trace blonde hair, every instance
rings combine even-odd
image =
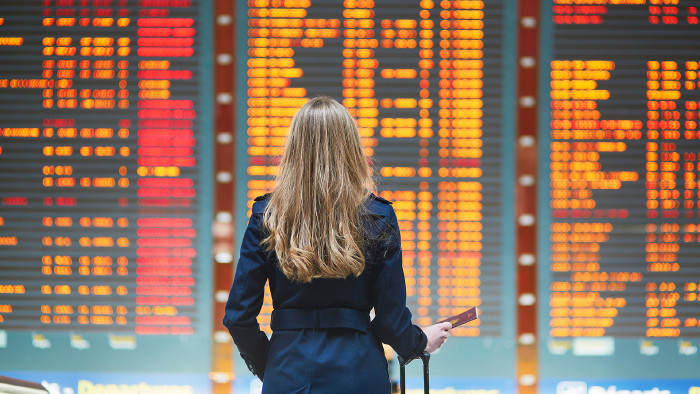
[[[329,97],[317,97],[308,101],[297,113],[292,120],[284,152],[276,179],[276,186],[265,209],[263,223],[270,234],[262,241],[268,251],[275,250],[281,270],[290,281],[307,283],[316,278],[345,278],[351,275],[359,276],[365,268],[365,259],[362,252],[364,232],[361,215],[365,200],[374,186],[357,125],[345,107]]]

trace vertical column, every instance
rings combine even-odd
[[[387,79],[417,79],[419,90],[418,99],[412,97],[404,98],[384,98],[380,100],[381,107],[402,117],[391,118],[385,116],[381,122],[381,136],[387,138],[414,139],[410,143],[418,142],[418,162],[409,167],[382,167],[382,175],[394,177],[418,177],[417,212],[415,219],[415,227],[412,233],[416,238],[415,245],[417,252],[409,263],[418,266],[407,271],[418,273],[416,285],[417,320],[418,324],[427,325],[432,324],[431,310],[433,306],[431,270],[432,260],[431,241],[432,237],[430,220],[432,215],[433,205],[430,184],[426,179],[432,176],[432,170],[428,161],[429,151],[429,140],[433,135],[430,113],[433,103],[430,98],[429,87],[430,70],[433,66],[433,31],[434,23],[430,18],[430,10],[434,8],[434,2],[426,0],[420,2],[419,20],[410,19],[382,20],[381,47],[413,51],[418,48],[419,59],[416,64],[417,68],[401,69],[393,69],[385,68],[381,70],[381,77]],[[403,117],[408,113],[414,113],[412,117]]]
[[[518,19],[520,23],[517,36],[518,60],[517,90],[518,102],[516,128],[518,143],[515,154],[516,174],[518,181],[515,198],[516,204],[516,254],[519,263],[516,270],[517,286],[517,332],[518,337],[516,374],[518,379],[518,393],[523,394],[537,393],[538,360],[536,331],[537,333],[537,265],[536,246],[537,242],[535,221],[537,204],[536,197],[537,152],[536,135],[537,125],[538,68],[532,66],[537,64],[539,53],[538,17],[540,13],[540,0],[518,0]]]
[[[152,14],[149,3],[140,4],[140,12],[137,48],[139,72],[137,143],[138,205],[140,217],[137,224],[136,330],[138,334],[180,335],[193,333],[193,323],[190,317],[182,315],[182,311],[189,310],[194,306],[193,292],[195,288],[192,267],[197,255],[192,241],[196,236],[195,224],[189,216],[195,195],[194,182],[191,171],[196,165],[194,157],[195,141],[192,128],[196,114],[192,100],[177,96],[176,90],[170,88],[182,80],[191,80],[194,71],[181,66],[182,60],[194,55],[194,22],[192,18],[171,16],[168,7]],[[162,17],[149,17],[154,14]]]
[[[42,53],[47,60],[43,61],[43,78],[51,78],[43,92],[43,105],[44,109],[59,108],[77,108],[77,91],[73,88],[76,60],[66,60],[78,54],[71,37],[44,37],[42,43],[44,47]],[[66,295],[75,292],[84,296],[90,294],[90,288],[86,286],[71,286],[66,279],[72,277],[74,268],[73,256],[68,255],[63,248],[71,245],[73,241],[70,237],[64,236],[52,237],[56,230],[65,235],[66,229],[73,226],[73,218],[62,213],[57,216],[47,216],[42,218],[42,223],[50,235],[42,237],[41,244],[45,247],[50,247],[58,254],[47,254],[42,256],[41,272],[48,278],[52,276],[57,286],[43,285],[41,289],[42,294]],[[59,145],[46,145],[42,152],[44,156],[56,158],[55,164],[43,166],[42,170],[43,176],[42,185],[46,188],[62,188],[58,190],[72,190],[76,185],[73,166],[65,164],[62,159],[73,155],[75,149],[64,141]],[[70,305],[61,301],[57,304],[50,305],[50,301],[40,307],[41,314],[40,319],[42,324],[70,325],[74,320],[79,324],[91,324],[88,315],[90,311],[88,305]],[[57,127],[44,127],[41,134],[48,139],[61,138],[77,138],[77,132],[74,119],[64,119],[60,120],[44,119],[44,126],[59,126]],[[76,197],[61,197],[61,205],[51,197],[43,199],[43,205],[60,207],[76,205]],[[51,2],[44,2],[44,25],[53,23]],[[72,7],[62,9],[67,15],[75,15],[76,10]],[[77,269],[76,273],[89,275],[89,271]],[[82,255],[78,260],[84,261],[90,258]],[[83,187],[90,187],[89,177],[87,184],[83,183]],[[75,23],[75,18],[65,18],[71,20]]]
[[[677,141],[681,135],[680,113],[676,107],[681,97],[681,76],[676,61],[649,61],[647,65],[647,130],[647,175],[647,218],[656,221],[646,225],[647,277],[649,281],[646,285],[646,337],[673,337],[679,335],[680,321],[664,313],[675,307],[679,297],[678,293],[668,293],[675,290],[675,283],[668,281],[668,272],[675,272],[680,269],[677,259],[679,248],[679,235],[680,225],[676,222],[680,215],[680,193],[677,188],[676,172],[680,170],[680,155],[677,151]]]
[[[482,177],[481,163],[483,139],[482,123],[483,111],[482,91],[483,81],[483,0],[441,2],[440,43],[439,138],[439,175],[444,181],[439,182],[439,253],[438,257],[440,294],[439,316],[455,315],[469,306],[480,306],[480,270],[482,254],[482,184],[478,181],[461,181],[466,178],[476,179]],[[456,330],[457,335],[478,336],[480,321],[476,321]]]
[[[429,154],[429,140],[433,135],[430,111],[433,103],[430,98],[429,87],[430,70],[434,67],[433,56],[433,22],[430,18],[431,14],[430,10],[434,8],[434,2],[430,0],[424,0],[420,2],[418,38],[419,55],[418,68],[419,85],[418,114],[418,132],[419,142],[418,177],[427,178],[431,176],[432,172],[427,158]],[[419,252],[417,262],[422,272],[418,283],[418,324],[426,326],[433,323],[433,319],[429,316],[433,305],[431,281],[432,252],[430,246],[432,237],[430,220],[432,215],[433,206],[432,202],[433,198],[429,182],[421,181],[419,185],[420,190],[418,194],[418,216],[417,231]]]
[[[415,68],[401,69],[382,68],[380,76],[385,79],[410,79],[411,84],[418,82],[419,97],[382,98],[378,103],[387,113],[381,120],[380,135],[385,138],[397,138],[397,144],[408,144],[413,149],[418,141],[418,161],[410,166],[384,167],[380,170],[382,176],[399,178],[404,177],[411,178],[418,177],[418,193],[413,192],[417,198],[417,212],[411,230],[405,233],[415,238],[411,245],[418,251],[404,256],[405,275],[418,274],[415,283],[415,292],[417,307],[417,324],[428,325],[432,323],[431,310],[433,308],[432,283],[431,219],[433,207],[430,183],[424,179],[432,177],[432,170],[428,161],[428,152],[429,140],[433,135],[430,113],[433,103],[430,98],[430,71],[433,67],[433,31],[434,23],[430,18],[434,3],[430,0],[424,0],[419,3],[419,20],[411,19],[381,20],[381,47],[415,52],[417,47],[418,60]],[[398,115],[402,117],[388,117],[389,113]],[[412,139],[405,143],[400,139]],[[407,113],[413,115],[406,118]]]
[[[232,381],[234,377],[233,352],[232,338],[222,325],[225,312],[225,307],[234,273],[233,264],[235,228],[233,218],[236,197],[235,188],[238,180],[234,165],[235,148],[236,141],[234,137],[236,105],[235,55],[238,32],[233,22],[236,18],[236,2],[222,0],[215,0],[214,5],[215,20],[214,31],[215,76],[214,83],[216,97],[215,140],[215,166],[216,178],[214,200],[213,252],[214,256],[213,279],[214,283],[213,324],[214,333],[213,337],[211,374],[213,394],[230,394],[232,390]]]

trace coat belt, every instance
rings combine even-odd
[[[370,321],[368,313],[348,308],[321,308],[319,309],[295,309],[273,310],[271,318],[271,327],[273,331],[282,330],[314,329],[337,328],[349,328],[364,332],[369,332]]]

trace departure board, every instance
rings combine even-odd
[[[209,46],[199,29],[208,8],[195,0],[20,0],[0,1],[0,240],[0,369],[163,370],[208,370],[211,325],[210,230],[211,217],[210,100],[202,91],[211,85],[209,73],[202,73],[201,53]],[[78,360],[65,366],[59,361],[67,357]],[[190,362],[174,355],[191,357]]]
[[[285,1],[252,0],[239,8],[240,35],[247,38],[247,46],[239,51],[238,171],[240,190],[238,225],[241,235],[255,197],[271,191],[292,116],[311,96],[328,95],[343,103],[357,120],[365,151],[372,163],[379,195],[393,202],[401,231],[404,268],[409,305],[416,324],[425,326],[476,305],[480,310],[481,319],[452,331],[455,337],[501,338],[513,332],[512,269],[503,269],[513,262],[511,203],[503,194],[512,194],[512,185],[504,180],[512,176],[512,96],[504,98],[502,90],[513,89],[511,64],[504,65],[505,37],[504,24],[511,6],[501,1],[462,0],[452,1],[293,0]],[[268,292],[259,320],[268,331],[272,300]],[[503,341],[491,349],[512,359],[512,343],[507,351]],[[503,373],[504,364],[496,365],[497,356],[489,373]],[[445,367],[468,375],[462,366],[451,364]],[[459,345],[447,351],[459,352]]]
[[[698,378],[698,346],[700,342],[700,211],[698,122],[700,26],[698,1],[563,1],[543,2],[542,52],[540,94],[540,273],[540,351],[543,377],[618,378]]]

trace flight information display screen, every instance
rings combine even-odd
[[[345,105],[356,118],[367,156],[372,159],[379,195],[393,202],[400,226],[409,306],[417,324],[425,326],[476,305],[480,310],[480,320],[453,330],[454,344],[443,352],[453,354],[433,362],[446,364],[436,370],[446,374],[462,376],[481,373],[512,376],[512,364],[499,362],[512,359],[513,348],[498,340],[513,335],[512,269],[506,267],[513,263],[512,214],[512,177],[513,99],[502,92],[514,90],[512,64],[504,62],[513,42],[504,26],[514,12],[508,2],[471,0],[443,1],[422,0],[418,2],[357,0],[318,1],[298,0],[282,1],[252,0],[239,7],[240,36],[247,39],[247,45],[239,47],[238,98],[239,107],[238,148],[239,197],[238,227],[242,233],[254,198],[271,190],[291,118],[310,96],[329,95]],[[451,362],[469,346],[487,346],[484,337],[497,356],[468,368]],[[268,292],[260,320],[268,324],[272,307]]]
[[[202,54],[209,56],[210,33],[200,31],[201,21],[209,15],[208,7],[195,0],[35,0],[0,2],[0,262],[0,369],[28,369],[189,370],[193,368],[208,371],[211,324],[210,231],[211,165],[209,72],[202,73]],[[78,361],[67,366],[59,362],[68,356]]]
[[[540,93],[540,266],[540,348],[542,378],[697,378],[698,352],[700,341],[700,190],[698,186],[700,171],[698,105],[700,98],[698,45],[700,1],[618,2],[586,2],[556,1],[542,3],[542,50]]]

